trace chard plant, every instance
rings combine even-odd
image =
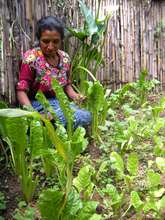
[[[36,212],[35,208],[29,206],[29,205],[27,206],[26,202],[22,201],[18,203],[18,208],[15,209],[13,219],[16,220],[35,220],[36,218]]]
[[[89,83],[87,87],[86,85],[87,91],[86,89],[87,101],[87,105],[89,110],[91,111],[92,115],[92,134],[93,138],[97,139],[99,135],[98,130],[98,128],[99,124],[103,123],[104,125],[107,112],[107,104],[105,95],[103,86],[101,84],[99,81],[94,81],[93,83]],[[102,116],[104,117],[101,117]]]
[[[67,216],[70,216],[71,219],[82,219],[77,216],[81,216],[86,215],[81,212],[81,208],[85,211],[87,203],[83,203],[75,190],[74,191],[73,185],[78,186],[77,184],[80,183],[81,178],[79,174],[77,178],[73,181],[72,171],[75,159],[87,146],[87,140],[84,138],[85,132],[84,128],[78,127],[74,132],[70,140],[67,134],[63,129],[64,133],[59,134],[59,128],[55,130],[50,122],[45,119],[43,119],[49,135],[56,148],[58,155],[60,159],[57,164],[57,168],[60,176],[62,177],[65,172],[65,180],[59,188],[50,189],[44,190],[41,194],[38,202],[41,213],[42,219],[53,219],[55,218],[59,220],[62,219],[68,219]],[[91,184],[88,180],[88,172],[84,174],[84,183]],[[92,202],[88,202],[91,206],[95,203],[95,208],[98,203],[90,201]],[[69,208],[74,206],[75,208],[73,211]],[[92,211],[93,212],[88,215],[92,215],[96,212]],[[88,217],[87,213],[86,214]]]
[[[136,84],[134,84],[135,91],[138,97],[139,97],[139,101],[140,105],[144,104],[147,100],[148,95],[151,90],[159,83],[158,81],[154,79],[152,80],[148,80],[146,79],[148,75],[148,71],[146,70],[142,70],[140,73],[139,79]]]
[[[52,82],[52,87],[56,92],[56,96],[59,102],[61,108],[63,112],[67,122],[67,127],[68,137],[70,138],[72,137],[73,127],[73,118],[74,120],[73,116],[74,110],[73,111],[70,107],[70,103],[68,99],[68,98],[64,92],[62,87],[61,87],[56,79],[53,79]]]
[[[85,165],[87,166],[83,166],[80,170],[77,177],[75,178],[74,178],[73,182],[73,186],[75,186],[78,191],[81,195],[83,200],[87,200],[87,201],[91,199],[91,194],[92,196],[94,188],[94,184],[91,179],[91,178],[94,174],[95,172],[94,168],[90,165]]]
[[[132,191],[130,195],[130,204],[128,208],[124,214],[132,207],[136,210],[136,219],[140,220],[144,217],[143,216],[148,214],[152,215],[152,218],[157,219],[163,219],[164,213],[163,214],[163,210],[165,207],[165,196],[163,196],[163,195],[165,191],[164,187],[160,187],[160,174],[155,172],[151,169],[148,169],[147,174],[147,193],[143,199],[141,198],[140,193],[136,191]]]
[[[70,137],[72,136],[73,128],[73,117],[74,109],[73,111],[70,107],[70,103],[66,95],[63,90],[63,89],[60,85],[57,80],[53,78],[52,81],[52,87],[55,92],[56,90],[56,96],[59,102],[61,108],[63,112],[67,122],[67,128],[68,136]],[[46,119],[49,112],[50,113],[54,119],[56,124],[59,124],[60,122],[53,109],[50,105],[48,100],[46,98],[42,92],[38,92],[36,95],[37,100],[41,103],[44,108],[45,115]]]
[[[73,80],[82,93],[84,92],[84,88],[83,84],[84,80],[87,80],[87,73],[82,68],[80,69],[79,67],[83,67],[90,70],[96,78],[96,74],[98,69],[104,62],[103,63],[102,51],[104,44],[107,32],[108,23],[111,17],[112,17],[112,13],[110,13],[106,16],[104,18],[100,18],[99,14],[101,4],[101,0],[99,0],[97,12],[95,18],[91,11],[86,5],[83,1],[79,0],[79,6],[82,14],[84,18],[84,25],[80,29],[72,28],[69,27],[68,29],[72,36],[76,37],[79,41],[79,46],[76,50],[76,52],[73,58],[72,65],[72,74]]]
[[[142,70],[139,75],[139,79],[135,82],[129,83],[125,85],[121,88],[116,91],[110,96],[109,101],[109,105],[114,108],[115,107],[117,108],[121,105],[128,103],[131,107],[138,108],[145,104],[147,101],[148,96],[156,86],[156,85],[160,84],[158,83],[160,82],[154,79],[150,80],[147,79],[148,73],[148,71],[146,70]]]
[[[29,126],[29,122],[31,121],[33,117],[37,118],[41,117],[37,113],[33,112],[29,112],[18,109],[1,109],[0,112],[0,117],[1,123],[0,128],[0,132],[2,136],[4,141],[6,141],[9,146],[11,155],[12,164],[16,174],[19,176],[20,181],[23,194],[26,201],[28,202],[32,199],[37,183],[37,181],[38,177],[34,177],[33,172],[32,162],[34,154],[32,149],[31,153],[32,152],[28,160],[27,161],[26,152],[29,146],[29,142],[27,134]],[[32,136],[34,136],[34,130],[33,128],[30,132],[30,147],[35,150],[35,147],[39,146],[40,142],[40,134],[35,130],[39,138],[36,140],[32,140]],[[37,127],[33,124],[33,126]]]
[[[138,161],[138,157],[136,153],[132,153],[128,156],[127,163],[127,170],[129,174],[130,175],[126,174],[125,175],[125,171],[124,162],[121,156],[116,152],[113,152],[110,154],[111,168],[112,169],[116,171],[116,176],[117,180],[125,179],[124,180],[124,182],[126,186],[126,190],[127,188],[128,192],[130,192],[133,186],[133,181],[136,177],[138,174],[138,166],[139,162]]]

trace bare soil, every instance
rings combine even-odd
[[[18,181],[18,178],[11,173],[8,169],[6,169],[1,172],[0,175],[0,192],[4,193],[6,204],[6,208],[3,212],[3,216],[5,220],[12,220],[14,210],[17,208],[18,201],[21,196],[22,198],[22,194],[20,189],[20,185]]]

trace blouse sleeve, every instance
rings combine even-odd
[[[27,92],[29,89],[33,81],[33,74],[30,68],[29,64],[23,63],[21,65],[19,76],[19,80],[16,87],[17,91],[23,91]]]
[[[71,61],[70,57],[66,52],[65,55],[68,61],[67,62],[68,67],[67,74],[67,82],[66,86],[69,85],[73,84],[72,83],[71,78]],[[64,57],[64,59],[65,59],[65,58]]]
[[[67,73],[67,84],[65,85],[71,85],[72,84],[71,79],[71,73],[70,75],[71,69],[69,69]]]

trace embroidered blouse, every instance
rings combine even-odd
[[[48,97],[53,97],[55,94],[51,87],[51,78],[55,77],[59,82],[61,86],[65,87],[67,85],[71,83],[69,79],[70,65],[70,60],[69,56],[66,52],[59,50],[58,49],[59,62],[57,66],[55,67],[48,63],[45,58],[40,48],[39,47],[28,50],[25,54],[24,54],[20,70],[19,77],[19,81],[17,84],[17,90],[20,91],[26,91],[30,99],[34,99],[35,95],[39,89],[41,91]]]

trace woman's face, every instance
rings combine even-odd
[[[41,33],[40,42],[40,47],[42,51],[45,56],[55,56],[57,51],[58,51],[59,48],[60,50],[61,44],[61,36],[59,32],[52,30],[54,31],[46,30]]]

